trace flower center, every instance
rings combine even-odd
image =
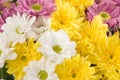
[[[20,30],[19,26],[17,29],[16,27],[16,33],[19,34],[24,34],[24,32],[20,32],[19,28]]]
[[[22,60],[24,61],[28,59],[27,58],[26,56],[22,56],[21,59]]]
[[[109,14],[110,13],[104,12],[100,12],[99,14],[101,17],[103,21],[109,20],[111,18]]]
[[[112,54],[110,54],[110,59],[113,59],[114,55]]]
[[[41,80],[46,80],[48,76],[48,73],[45,71],[40,71],[39,75],[38,75],[40,79]]]
[[[2,50],[0,50],[0,56],[2,54]]]
[[[17,28],[16,31],[17,34],[20,34],[19,28]]]
[[[77,77],[76,76],[76,74],[74,73],[70,76],[73,78]]]
[[[54,45],[56,46],[53,46],[53,50],[57,53],[58,53],[59,55],[60,51],[62,51],[62,48],[58,45]]]
[[[40,4],[36,3],[31,5],[31,10],[32,8],[35,12],[39,12],[42,8],[42,6]]]

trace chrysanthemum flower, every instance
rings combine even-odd
[[[52,21],[52,28],[55,28],[53,29],[58,30],[62,28],[62,29],[70,26],[74,25],[73,28],[76,24],[75,19],[76,21],[77,17],[78,14],[75,8],[68,3],[62,3],[57,6],[57,10],[54,14],[53,12]]]
[[[0,34],[0,68],[4,66],[6,60],[11,60],[15,59],[17,55],[16,55],[14,51],[13,53],[14,48],[10,48],[10,44],[8,39],[7,36],[8,35]]]
[[[80,57],[80,55],[78,55],[76,56],[71,59],[66,59],[62,64],[58,64],[56,67],[55,71],[58,76],[59,79],[62,80],[96,80],[93,78],[96,78],[92,75],[95,73],[95,69],[92,67],[90,67],[91,63],[90,62],[85,60],[85,59]]]
[[[112,68],[110,70],[106,71],[103,73],[101,78],[99,79],[104,80],[119,80],[120,79],[120,75],[119,71],[115,70]]]
[[[64,59],[65,58],[70,58],[76,54],[76,49],[75,51],[76,45],[74,42],[70,41],[69,37],[68,37],[67,33],[66,33],[62,30],[60,30],[56,32],[54,31],[49,31],[45,33],[42,35],[41,36],[39,39],[40,44],[41,42],[41,47],[39,49],[40,52],[42,52],[42,54],[49,58],[50,58],[55,62],[61,63]]]
[[[120,7],[115,5],[117,4],[116,3],[110,0],[104,0],[99,4],[93,3],[95,4],[87,9],[88,13],[87,11],[87,17],[90,22],[94,17],[96,15],[102,16],[101,17],[103,22],[107,23],[109,26],[109,28],[113,28],[117,25],[118,19],[120,16]]]
[[[115,70],[118,70],[119,72],[120,68],[120,63],[119,65],[120,61],[120,54],[119,56],[120,52],[120,44],[119,46],[120,42],[119,33],[118,32],[112,36],[108,37],[108,41],[107,42],[109,43],[99,45],[100,48],[97,50],[96,50],[98,61],[97,65],[101,68],[106,70],[110,70],[108,69],[112,68]]]
[[[115,33],[113,36],[109,37],[108,38],[106,43],[102,43],[99,45],[99,49],[96,49],[96,56],[92,57],[95,58],[92,60],[95,60],[96,57],[96,63],[97,67],[96,65],[97,69],[96,67],[97,73],[95,74],[100,75],[102,76],[98,79],[103,80],[119,80],[120,78],[120,67],[119,62],[120,64],[120,58],[119,53],[120,53],[119,49],[120,51],[120,45],[119,47],[120,42],[119,33]],[[114,44],[113,42],[114,40]]]
[[[53,11],[54,13],[55,9],[55,1],[53,0],[18,0],[18,10],[22,13],[27,13],[33,16],[50,16]]]
[[[96,65],[97,73],[95,74],[101,75],[100,79],[103,80],[107,80],[105,79],[110,80],[119,80],[120,78],[120,63],[119,65],[120,61],[120,54],[119,56],[120,52],[120,44],[119,46],[120,42],[119,34],[118,32],[116,33],[112,36],[108,37],[107,41],[106,43],[102,43],[99,45],[99,49],[96,50],[95,53],[96,51],[96,56],[94,58],[96,57],[96,63],[97,67]]]
[[[45,58],[46,57],[42,57],[39,61],[31,61],[29,64],[29,66],[25,67],[24,70],[26,74],[24,77],[24,80],[59,80],[57,77],[57,76],[54,71],[55,70],[55,66],[56,64],[51,62],[50,60]]]
[[[81,22],[82,24],[83,18],[81,18],[77,19],[78,13],[76,9],[67,2],[63,2],[65,3],[59,3],[61,4],[57,5],[57,11],[53,13],[52,17],[51,28],[52,29],[56,31],[61,30],[59,29],[63,29],[66,33],[67,32],[69,36],[72,40],[77,41],[78,38],[80,38],[79,29],[80,26],[79,25]]]
[[[26,14],[22,14],[21,16],[18,12],[17,15],[13,15],[12,17],[8,17],[6,20],[6,23],[2,26],[2,30],[4,30],[4,33],[7,34],[10,40],[10,41],[14,41],[17,40],[18,37],[22,37],[24,38],[19,39],[21,38],[19,38],[18,42],[24,42],[26,40],[27,34],[27,33],[32,34],[34,33],[30,31],[32,25],[36,19],[36,17],[33,17],[29,18],[31,17]]]
[[[23,70],[24,67],[27,66],[30,61],[35,60],[39,60],[41,58],[41,54],[37,51],[37,48],[41,46],[40,45],[37,41],[35,44],[34,39],[30,39],[28,40],[23,43],[19,43],[19,41],[14,47],[13,45],[14,51],[17,55],[17,58],[13,60],[9,60],[5,62],[7,63],[6,67],[8,70],[6,71],[10,74],[13,74],[15,78],[15,80],[21,80],[21,79],[24,75],[25,74]]]
[[[77,52],[81,54],[82,56],[86,56],[90,54],[94,54],[94,50],[96,50],[99,46],[101,44],[106,42],[107,37],[106,32],[108,31],[108,27],[107,24],[103,24],[103,23],[100,16],[96,16],[92,21],[91,24],[89,21],[85,21],[84,25],[80,27],[79,34],[81,34],[81,38],[78,39],[78,41],[76,41],[77,45]]]
[[[120,78],[120,72],[117,70],[112,69],[114,68],[109,68],[109,70],[104,70],[101,68],[96,68],[96,74],[95,72],[96,78],[95,80],[119,80]]]

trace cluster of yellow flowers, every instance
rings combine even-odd
[[[102,22],[101,18],[98,14],[90,23],[85,17],[86,17],[85,12],[86,7],[91,6],[94,2],[94,0],[56,0],[57,7],[57,11],[53,13],[52,18],[52,20],[51,29],[56,30],[62,29],[66,31],[69,35],[70,39],[76,42],[77,46],[76,48],[77,52],[77,55],[70,60],[65,59],[64,63],[61,64],[56,67],[56,72],[57,72],[60,79],[61,80],[120,80],[120,43],[119,32],[117,32],[113,35],[111,36],[107,36],[108,29],[108,25]]]

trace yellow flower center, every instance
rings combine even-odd
[[[39,75],[38,75],[40,79],[41,80],[46,80],[48,76],[48,73],[45,71],[40,71]]]
[[[59,45],[55,45],[54,47],[53,45],[53,50],[57,53],[59,54],[62,50],[62,49]]]
[[[97,15],[101,16],[102,20],[105,21],[110,19],[111,17],[109,13],[105,12],[101,12]]]
[[[37,12],[41,11],[42,7],[40,4],[36,3],[31,5],[31,9],[32,9],[36,12]]]

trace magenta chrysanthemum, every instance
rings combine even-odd
[[[116,6],[116,3],[110,0],[103,0],[102,2],[98,4],[94,3],[94,5],[88,8],[87,11],[87,18],[90,22],[94,17],[96,15],[100,15],[103,21],[104,22],[108,24],[109,26],[109,28],[113,28],[117,25],[118,21],[118,19],[120,16],[120,6]]]
[[[1,26],[2,28],[2,26],[5,22],[6,18],[12,16],[12,15],[17,13],[16,9],[16,5],[13,3],[11,3],[11,7],[9,8],[4,7],[2,10],[1,8],[2,12],[0,16],[0,32],[2,32]]]
[[[53,0],[18,0],[18,9],[20,12],[21,13],[27,13],[33,16],[50,16],[53,11],[54,13],[55,9],[55,1]]]

